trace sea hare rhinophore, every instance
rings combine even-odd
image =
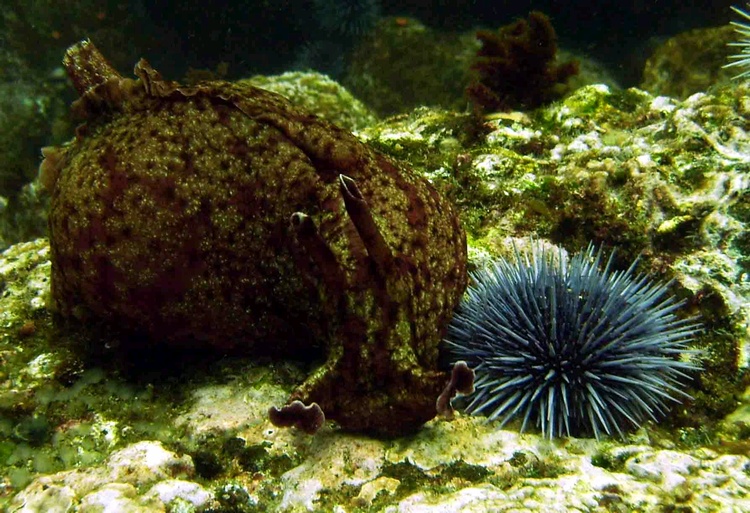
[[[324,414],[346,430],[393,436],[412,431],[435,415],[435,400],[449,381],[447,373],[438,370],[438,344],[454,308],[466,286],[466,243],[454,209],[429,183],[407,168],[359,142],[352,134],[295,107],[279,95],[257,88],[216,81],[187,87],[165,80],[142,59],[134,68],[138,79],[124,78],[113,69],[88,40],[69,48],[63,63],[81,97],[72,108],[84,122],[71,144],[45,149],[39,177],[52,194],[49,222],[52,257],[52,296],[62,317],[91,319],[146,335],[153,342],[189,347],[192,343],[245,350],[252,355],[325,357],[325,362],[294,391],[289,402],[317,403]]]

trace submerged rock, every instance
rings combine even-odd
[[[738,72],[735,68],[726,69],[722,67],[727,63],[727,58],[732,52],[732,47],[727,45],[737,39],[736,30],[730,24],[719,27],[699,28],[679,34],[668,39],[656,49],[646,62],[640,87],[654,94],[669,96],[683,100],[692,94],[704,91],[721,82],[725,83]]]
[[[83,470],[71,470],[38,478],[15,497],[10,506],[18,512],[30,513],[80,511],[136,511],[141,512],[164,511],[165,505],[174,506],[181,503],[192,506],[191,512],[207,506],[213,495],[197,483],[174,478],[190,478],[194,476],[194,467],[189,457],[181,457],[165,449],[160,443],[144,441],[131,445],[113,453],[104,465]]]
[[[687,300],[686,313],[699,313],[705,329],[695,342],[704,368],[687,390],[696,400],[675,410],[660,426],[648,423],[622,440],[565,438],[549,442],[533,432],[519,435],[517,423],[505,426],[457,413],[454,421],[432,420],[415,434],[386,441],[348,434],[328,422],[313,437],[271,425],[266,410],[280,403],[310,371],[286,361],[266,362],[227,358],[190,367],[176,378],[166,366],[139,379],[124,379],[116,373],[79,360],[68,344],[70,335],[56,331],[49,310],[50,247],[43,241],[14,246],[0,257],[0,414],[1,505],[13,510],[42,492],[47,482],[47,498],[67,508],[100,505],[104,496],[150,511],[235,510],[258,511],[486,511],[655,510],[677,506],[696,511],[744,511],[750,509],[747,370],[750,358],[748,256],[750,142],[744,124],[750,110],[748,85],[741,82],[680,101],[635,90],[615,91],[603,86],[584,87],[563,101],[536,112],[489,115],[478,124],[469,116],[423,108],[364,130],[360,136],[381,150],[406,160],[454,203],[469,236],[472,268],[540,238],[575,252],[592,241],[617,250],[616,266],[641,255],[639,269],[659,280],[673,278],[672,291]],[[112,455],[139,442],[160,446],[176,460],[192,463],[193,473],[163,476],[139,487],[118,477],[98,477],[91,491],[73,490],[64,479],[79,480],[85,475],[109,476]],[[76,334],[77,341],[101,347],[105,356],[117,355],[114,335]],[[191,498],[210,498],[201,506]],[[163,361],[177,360],[173,351]]]
[[[311,112],[345,129],[355,131],[374,124],[376,120],[375,116],[368,108],[341,85],[325,75],[313,72],[287,72],[280,75],[270,76],[259,75],[237,82],[241,84],[246,84],[275,92],[282,95],[295,105]]]

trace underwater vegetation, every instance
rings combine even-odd
[[[477,109],[488,111],[504,111],[516,109],[533,109],[561,96],[561,88],[571,76],[578,74],[579,66],[575,60],[556,65],[557,39],[555,31],[548,17],[539,11],[532,11],[527,20],[520,19],[495,31],[479,30],[476,37],[483,43],[471,68],[476,72],[476,80],[465,89],[468,96]]]
[[[475,273],[466,297],[450,324],[446,340],[453,359],[466,361],[476,372],[476,392],[468,398],[467,412],[485,414],[491,419],[501,419],[502,425],[515,418],[522,419],[521,432],[532,425],[548,437],[613,434],[622,435],[626,427],[636,427],[649,419],[656,420],[666,412],[667,404],[687,395],[683,390],[687,372],[697,367],[678,358],[692,353],[686,346],[699,329],[695,319],[680,319],[675,313],[682,304],[667,293],[667,284],[650,282],[646,276],[634,274],[635,262],[625,272],[611,269],[612,255],[601,270],[602,252],[591,246],[569,259],[561,252],[553,254],[537,246],[525,257],[516,250],[516,260],[501,260]]]
[[[351,133],[293,106],[280,95],[251,86],[217,81],[185,86],[165,80],[143,59],[136,66],[137,81],[120,76],[88,40],[69,48],[63,63],[80,96],[72,108],[84,122],[69,145],[45,149],[40,178],[52,195],[49,218],[53,300],[58,313],[66,318],[104,324],[148,339],[153,350],[164,344],[188,349],[197,345],[252,354],[269,354],[325,363],[292,393],[291,399],[318,409],[345,429],[390,436],[414,430],[436,415],[435,403],[450,377],[438,367],[438,346],[446,325],[466,286],[466,239],[455,211],[427,181],[405,166],[360,143]]]
[[[738,53],[732,55],[728,58],[732,61],[724,66],[726,68],[738,67],[740,71],[734,78],[736,79],[745,77],[750,75],[750,23],[736,21],[731,22],[741,39],[735,42],[729,43],[729,46],[740,48]],[[732,6],[732,10],[746,20],[750,21],[750,13],[736,7]]]

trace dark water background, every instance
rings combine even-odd
[[[495,28],[527,15],[530,10],[541,10],[550,16],[563,46],[600,60],[627,86],[638,84],[643,62],[654,47],[668,37],[692,28],[722,25],[731,20],[730,0],[684,2],[659,0],[604,1],[452,0],[411,1],[383,0],[379,2],[358,0],[329,1],[333,7],[328,11],[332,17],[345,12],[347,4],[353,3],[364,11],[374,4],[382,16],[413,16],[427,25],[446,31],[465,31],[480,27]],[[169,0],[144,4],[148,16],[162,30],[175,34],[184,60],[194,67],[212,67],[217,60],[229,63],[229,68],[240,75],[250,73],[274,73],[287,69],[298,60],[300,47],[321,37],[314,0],[247,1],[227,0],[212,1],[211,5],[193,0]],[[333,34],[341,40],[337,50],[343,53],[354,40],[354,36]],[[326,21],[336,26],[336,19]]]

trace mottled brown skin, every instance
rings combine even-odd
[[[137,80],[122,78],[88,41],[69,48],[64,63],[81,96],[73,110],[86,121],[68,146],[46,149],[40,177],[53,193],[49,218],[52,253],[52,293],[57,310],[64,316],[100,320],[146,334],[155,343],[186,345],[197,343],[277,355],[324,354],[327,360],[294,391],[289,401],[317,402],[324,413],[345,429],[381,435],[396,435],[412,431],[435,415],[435,401],[449,379],[437,366],[438,346],[443,331],[466,285],[466,239],[453,208],[422,177],[359,142],[353,135],[289,104],[282,96],[260,89],[223,82],[206,82],[188,88],[162,79],[143,59],[136,67]]]

